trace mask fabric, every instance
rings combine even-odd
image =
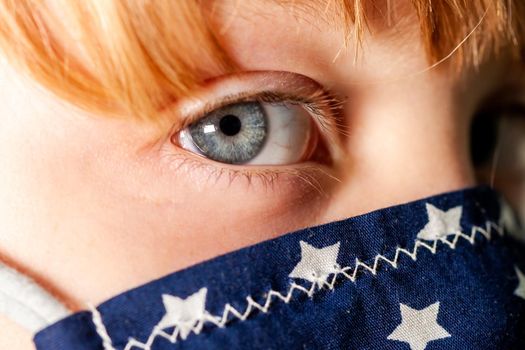
[[[224,255],[172,274],[121,294],[90,310],[74,314],[38,332],[34,339],[38,350],[137,350],[208,349],[525,349],[525,251],[516,221],[498,194],[486,186],[444,194],[380,210],[345,220],[305,229]]]

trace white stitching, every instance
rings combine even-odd
[[[369,265],[356,258],[355,267],[345,267],[338,270],[334,275],[331,282],[326,281],[322,281],[322,286],[317,289],[318,290],[325,286],[332,290],[339,276],[343,276],[354,283],[357,278],[357,274],[361,268],[376,275],[381,260],[398,269],[398,261],[401,254],[407,255],[414,261],[416,261],[419,248],[424,248],[435,254],[437,251],[439,241],[450,248],[454,250],[460,238],[467,240],[470,244],[474,245],[476,236],[479,233],[490,242],[493,229],[501,236],[505,233],[502,226],[491,221],[487,221],[484,228],[480,226],[472,226],[470,236],[462,232],[457,232],[429,243],[416,238],[412,251],[397,246],[394,257],[392,260],[380,254],[376,255],[373,264]],[[250,296],[246,297],[247,306],[244,312],[240,312],[228,303],[224,307],[222,316],[214,316],[206,312],[203,318],[196,324],[192,330],[195,334],[200,334],[206,321],[220,327],[224,327],[230,320],[229,314],[234,316],[241,321],[245,321],[255,309],[267,313],[272,304],[272,299],[275,297],[289,304],[296,290],[305,293],[308,297],[312,297],[316,291],[316,285],[319,283],[314,281],[308,289],[291,281],[290,287],[287,293],[283,295],[280,291],[270,290],[265,296],[265,300],[264,304],[259,304]],[[146,350],[150,350],[153,343],[158,336],[162,337],[168,340],[172,343],[176,343],[180,332],[176,326],[172,334],[170,334],[155,326],[147,341],[143,343],[133,338],[129,338],[124,350],[131,350],[135,348]],[[111,346],[111,340],[105,330],[100,315],[95,309],[98,315],[99,325],[97,325],[97,331],[102,338],[109,342],[109,348],[106,343],[104,350],[114,350]],[[453,236],[452,241],[447,238]],[[103,332],[99,332],[99,326]]]
[[[103,345],[104,350],[115,350],[112,344],[111,338],[110,337],[105,327],[100,313],[96,308],[91,305],[88,305],[92,315],[92,321],[95,326],[96,331],[100,338],[102,339]]]

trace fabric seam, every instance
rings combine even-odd
[[[88,305],[92,316],[92,321],[95,326],[96,331],[98,335],[102,341],[102,343],[104,350],[117,350],[113,346],[111,338],[108,333],[103,321],[102,317],[99,311],[92,305]]]
[[[459,231],[435,240],[429,241],[416,238],[411,252],[408,248],[396,247],[393,260],[381,254],[377,254],[373,259],[373,264],[368,264],[356,258],[354,267],[347,266],[340,268],[334,273],[330,282],[325,281],[317,288],[319,282],[311,282],[309,289],[292,281],[286,293],[282,293],[272,289],[265,293],[264,303],[258,303],[250,295],[246,297],[247,305],[243,313],[228,303],[224,305],[222,316],[216,316],[205,311],[204,316],[194,324],[191,330],[196,335],[200,334],[205,323],[210,323],[220,328],[224,327],[236,318],[243,322],[253,313],[258,310],[264,313],[268,313],[274,299],[280,300],[287,304],[293,299],[295,290],[301,292],[312,298],[315,293],[326,287],[331,291],[339,280],[340,284],[348,280],[355,283],[358,278],[357,274],[362,270],[377,275],[380,264],[387,263],[395,269],[399,267],[398,260],[402,254],[407,256],[416,262],[419,249],[424,248],[433,254],[437,253],[440,241],[444,245],[454,250],[461,237],[474,246],[476,237],[479,233],[490,242],[493,229],[502,237],[504,233],[503,225],[487,220],[484,227],[473,225],[469,235]],[[168,333],[155,325],[146,342],[141,342],[134,338],[129,338],[124,349],[129,350],[136,348],[144,350],[151,350],[153,343],[157,337],[162,337],[175,344],[179,337],[179,330],[176,326],[172,333]],[[100,314],[96,308],[92,307],[91,311],[92,317],[97,333],[103,342],[103,350],[114,350],[110,337],[107,332]],[[346,278],[341,281],[341,277]]]

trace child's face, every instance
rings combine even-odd
[[[229,165],[206,160],[174,145],[176,130],[164,130],[166,137],[159,139],[156,126],[86,114],[43,93],[3,65],[0,99],[0,158],[2,162],[0,177],[0,217],[5,234],[0,236],[1,253],[38,273],[72,299],[97,302],[130,287],[222,253],[277,236],[291,230],[348,217],[436,193],[474,185],[476,180],[469,149],[469,132],[473,117],[491,97],[510,91],[508,103],[525,103],[525,91],[520,70],[504,56],[455,75],[448,61],[424,73],[428,63],[419,36],[417,20],[408,9],[398,9],[398,16],[406,19],[394,29],[386,26],[382,17],[373,18],[375,34],[365,38],[355,65],[353,40],[345,50],[340,32],[318,12],[297,11],[269,2],[225,1],[224,7],[213,16],[230,56],[248,73],[232,77],[214,77],[199,94],[202,104],[220,103],[227,95],[265,91],[297,96],[322,86],[343,103],[338,120],[340,152],[330,149],[338,142],[320,132],[321,141],[332,154],[316,152],[324,157],[274,165]],[[278,162],[277,153],[287,160],[310,143],[297,122],[281,128],[285,135],[269,149],[265,162]],[[299,107],[292,107],[292,117],[312,118]],[[200,103],[187,100],[173,106],[193,108]],[[524,125],[514,117],[514,132]],[[508,164],[518,164],[509,155]]]

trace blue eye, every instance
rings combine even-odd
[[[265,112],[260,103],[254,102],[246,102],[229,105],[218,109],[210,113],[196,123],[189,126],[189,133],[195,145],[202,154],[213,160],[226,163],[235,164],[240,164],[248,162],[256,156],[262,149],[266,139],[267,131],[267,120]]]
[[[304,108],[294,104],[278,103],[266,103],[253,101],[234,103],[214,110],[180,132],[179,140],[181,147],[215,161],[230,164],[278,165],[294,163],[300,161],[311,148],[312,134],[312,118]]]

